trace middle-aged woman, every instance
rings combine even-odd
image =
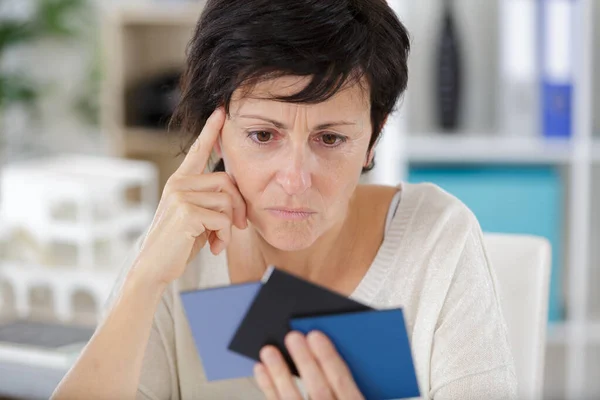
[[[387,118],[407,86],[408,33],[384,0],[208,0],[189,45],[181,101],[173,122],[192,139],[185,159],[165,186],[154,220],[126,261],[103,318],[89,343],[53,395],[58,399],[86,399],[295,399],[307,394],[312,399],[362,399],[349,370],[327,337],[316,331],[305,336],[295,331],[286,336],[286,345],[302,376],[299,383],[291,376],[277,348],[265,346],[253,378],[207,383],[179,297],[179,291],[260,280],[268,266],[274,265],[376,308],[403,306],[422,397],[428,399],[515,399],[516,377],[494,275],[483,247],[481,230],[473,214],[455,198],[432,184],[401,184],[391,187],[358,184],[361,173],[372,166],[377,140]],[[211,153],[220,161],[208,169]]]

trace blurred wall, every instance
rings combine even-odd
[[[94,50],[90,45],[41,43],[33,48],[13,53],[6,62],[25,66],[39,81],[54,81],[53,95],[45,98],[42,104],[44,137],[52,143],[59,144],[67,149],[84,149],[103,144],[96,127],[91,127],[74,115],[69,106],[85,78],[86,70]],[[454,7],[459,23],[458,30],[463,47],[464,85],[463,130],[485,132],[492,130],[495,125],[498,64],[497,21],[498,0],[454,0]],[[434,94],[433,70],[438,31],[443,2],[439,0],[408,0],[413,8],[411,18],[405,20],[412,37],[412,51],[410,59],[410,99],[408,112],[411,130],[429,132],[435,131],[433,110]],[[1,10],[7,7],[25,9],[35,0],[3,0]],[[121,3],[129,0],[89,0],[96,4],[108,5]],[[600,128],[600,101],[596,101],[595,126]],[[600,2],[594,1],[596,18],[600,21]],[[596,93],[600,93],[600,79],[596,79],[594,88]],[[600,65],[600,51],[595,56],[595,65]],[[600,29],[595,30],[596,41],[600,43]]]
[[[600,19],[600,1],[592,1],[594,12],[594,21],[593,25],[594,33],[594,47],[596,50],[594,56],[594,65],[593,69],[595,77],[593,89],[594,105],[594,126],[596,135],[600,135],[600,77],[598,73],[600,70],[600,25],[599,27]]]
[[[98,50],[97,24],[91,24],[83,31],[81,37],[62,41],[46,40],[21,48],[10,50],[3,61],[3,67],[21,71],[42,85],[38,87],[45,92],[41,98],[39,120],[33,120],[17,108],[9,110],[6,117],[9,129],[16,129],[18,133],[25,132],[29,139],[46,148],[56,151],[64,151],[91,152],[106,151],[105,139],[100,133],[99,127],[91,124],[74,111],[74,104],[85,88],[89,74]],[[1,0],[0,15],[25,15],[38,0]],[[120,0],[88,0],[93,14],[90,19],[99,20],[99,5],[116,4]]]

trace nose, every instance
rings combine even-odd
[[[277,182],[284,190],[290,196],[302,194],[311,186],[311,177],[307,150],[299,146],[301,148],[296,148],[277,172],[276,177]]]

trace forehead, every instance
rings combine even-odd
[[[311,113],[324,114],[330,117],[335,115],[361,117],[365,112],[367,117],[370,113],[370,101],[367,83],[363,81],[345,85],[329,99],[319,103],[288,103],[275,101],[274,98],[288,96],[298,93],[311,81],[310,77],[285,76],[262,81],[249,88],[240,88],[234,92],[230,106],[232,113],[237,114],[243,111],[254,110],[272,110],[275,103],[279,105],[278,109],[282,108],[292,110],[305,109]]]

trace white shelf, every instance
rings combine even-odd
[[[586,329],[586,338],[588,343],[593,345],[600,346],[600,321],[595,321],[587,324]]]
[[[554,323],[548,325],[547,332],[547,344],[552,345],[560,345],[568,343],[568,323]]]
[[[552,345],[563,345],[571,343],[574,340],[572,339],[573,331],[577,331],[577,325],[567,322],[565,323],[557,323],[549,324],[547,334],[547,344]],[[588,321],[582,328],[583,333],[582,340],[586,343],[590,345],[600,346],[600,321]]]
[[[27,346],[21,346],[11,343],[0,342],[0,362],[7,363],[14,363],[26,365],[30,367],[41,367],[63,371],[67,371],[76,360],[86,343],[67,346],[53,350]]]
[[[535,137],[504,137],[491,133],[466,133],[446,134],[432,133],[408,136],[406,146],[408,162],[421,163],[472,163],[541,164],[565,164],[570,163],[573,157],[573,145],[567,140],[552,140]]]
[[[592,142],[592,147],[591,151],[592,157],[592,161],[595,163],[600,163],[600,138],[594,138]]]

